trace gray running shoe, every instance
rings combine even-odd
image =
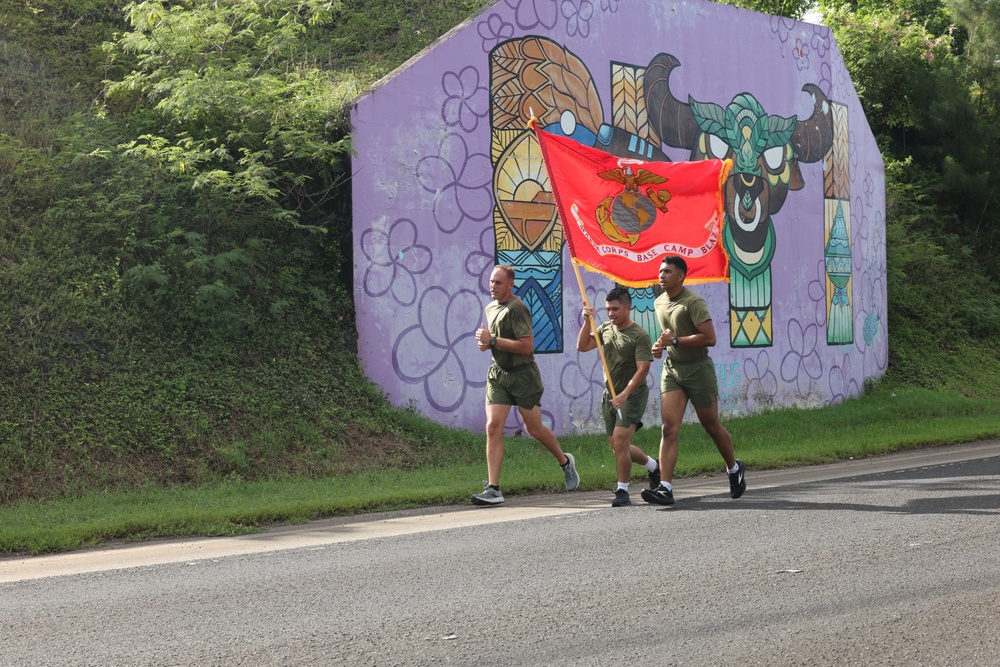
[[[580,482],[580,478],[575,465],[575,459],[573,455],[568,453],[565,453],[568,459],[567,464],[561,466],[564,474],[567,491],[572,491],[578,488]]]
[[[484,484],[484,490],[481,494],[472,494],[472,503],[476,505],[487,506],[500,504],[504,502],[504,498],[501,491],[492,487],[487,484]]]
[[[623,489],[617,489],[615,493],[615,498],[612,502],[612,507],[618,507],[627,506],[631,504],[629,494],[627,490]]]

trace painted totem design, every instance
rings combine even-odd
[[[824,212],[825,248],[824,255],[827,278],[827,343],[831,345],[849,344],[854,341],[853,320],[854,316],[851,295],[852,272],[850,192],[848,147],[848,111],[846,105],[831,103],[831,114],[834,125],[834,141],[824,164]]]
[[[613,123],[605,122],[602,104],[589,70],[579,58],[552,40],[540,37],[526,37],[501,43],[490,54],[492,158],[495,170],[494,194],[497,205],[494,212],[497,263],[510,263],[519,269],[514,291],[531,309],[538,353],[562,351],[562,321],[561,302],[563,233],[557,222],[554,201],[534,134],[526,126],[533,113],[544,129],[619,156],[668,162],[650,126],[645,112],[642,81],[643,69],[620,63],[611,62]],[[654,323],[651,298],[636,302],[637,320]]]
[[[646,71],[645,82],[646,103],[654,130],[667,145],[691,150],[691,160],[732,158],[734,163],[733,172],[723,188],[727,216],[723,239],[730,261],[730,343],[732,347],[770,347],[773,343],[771,264],[776,243],[772,216],[780,210],[790,190],[799,190],[805,185],[798,164],[817,162],[825,156],[833,144],[833,129],[829,101],[818,86],[807,83],[802,90],[813,97],[814,109],[810,118],[804,120],[767,114],[752,94],[740,93],[725,108],[713,103],[698,102],[689,96],[687,104],[675,98],[669,87],[670,72],[681,64],[673,55],[662,53],[653,58]]]
[[[562,274],[561,259],[562,235],[537,145],[526,124],[533,111],[543,128],[620,156],[667,161],[659,143],[690,150],[692,160],[732,158],[735,168],[724,189],[727,217],[723,240],[730,259],[730,342],[732,347],[770,347],[773,342],[771,264],[777,240],[771,216],[780,210],[789,190],[799,190],[805,185],[798,164],[817,162],[833,150],[834,128],[830,103],[819,87],[809,83],[802,89],[814,98],[814,113],[806,120],[767,114],[751,93],[738,94],[725,109],[715,103],[676,100],[669,88],[669,73],[681,64],[673,55],[660,53],[645,67],[611,63],[613,124],[605,123],[600,97],[584,62],[555,42],[539,36],[506,41],[491,51],[492,157],[497,175],[494,185],[497,261],[515,264],[527,277],[515,289],[532,309],[536,331],[544,331],[552,346],[536,345],[538,352],[559,352],[563,319],[555,305]],[[828,224],[833,285],[845,281],[836,266],[850,266],[848,220],[841,224]],[[846,304],[846,318],[850,321],[850,301],[844,302],[846,283],[830,300],[839,308]],[[637,318],[643,322],[647,298],[638,293]],[[846,151],[846,133],[837,151]],[[847,241],[847,259],[840,254]]]

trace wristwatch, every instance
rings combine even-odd
[[[671,345],[675,347],[678,346],[678,338],[675,336],[674,335],[671,339]]]
[[[489,346],[491,347],[495,347],[497,342],[497,337],[492,335],[489,341]]]

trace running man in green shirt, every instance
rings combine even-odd
[[[490,293],[493,299],[485,308],[487,322],[475,332],[478,349],[482,352],[490,351],[494,360],[487,372],[486,405],[486,451],[488,479],[483,492],[471,496],[473,504],[484,506],[498,505],[504,502],[499,482],[504,453],[504,426],[512,406],[516,405],[528,434],[540,442],[555,458],[562,470],[567,490],[575,490],[580,482],[573,455],[563,452],[553,432],[542,423],[540,402],[544,390],[540,372],[533,356],[534,340],[531,315],[527,307],[513,292],[515,272],[510,265],[498,265],[492,272],[490,278]]]
[[[746,491],[745,464],[735,458],[731,436],[719,420],[717,374],[707,348],[715,346],[717,336],[705,299],[683,286],[687,272],[686,261],[679,256],[667,255],[660,265],[659,278],[663,293],[656,298],[653,306],[662,332],[652,347],[653,356],[660,359],[666,351],[661,380],[661,400],[662,430],[659,456],[661,481],[656,489],[642,491],[642,498],[652,504],[673,505],[672,480],[679,449],[679,433],[687,403],[691,401],[700,422],[715,444],[726,465],[732,499],[738,498]]]
[[[609,443],[616,459],[618,485],[612,507],[630,506],[629,485],[633,463],[644,466],[648,472],[652,489],[658,488],[660,480],[657,460],[649,457],[630,442],[636,430],[642,426],[641,420],[648,401],[648,390],[646,379],[653,358],[650,335],[631,319],[631,296],[625,287],[615,287],[606,295],[605,306],[609,320],[597,327],[615,396],[611,397],[606,381],[602,401],[602,411]],[[586,306],[583,310],[584,322],[578,336],[577,348],[581,353],[597,349],[597,341],[592,332],[590,321],[594,319],[594,309]]]

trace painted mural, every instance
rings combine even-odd
[[[724,414],[743,414],[785,405],[820,406],[859,394],[866,379],[882,375],[887,365],[883,164],[835,44],[827,28],[705,2],[647,3],[612,0],[500,0],[356,102],[354,183],[355,282],[360,358],[366,372],[396,405],[409,406],[443,423],[482,432],[487,353],[479,353],[473,338],[488,300],[487,277],[495,263],[516,267],[515,291],[532,311],[537,359],[546,384],[542,416],[557,433],[603,431],[597,415],[603,384],[599,357],[574,351],[583,299],[569,265],[561,225],[536,140],[526,124],[533,114],[544,129],[619,156],[661,161],[730,158],[735,166],[723,189],[727,212],[722,238],[729,260],[729,281],[693,287],[707,300],[721,338],[712,353],[720,380],[720,407]],[[659,288],[633,290],[634,320],[658,336],[652,305]],[[602,275],[584,274],[587,299],[598,306],[614,285]],[[648,422],[658,419],[658,361],[650,372]],[[514,410],[508,428],[520,427]]]

